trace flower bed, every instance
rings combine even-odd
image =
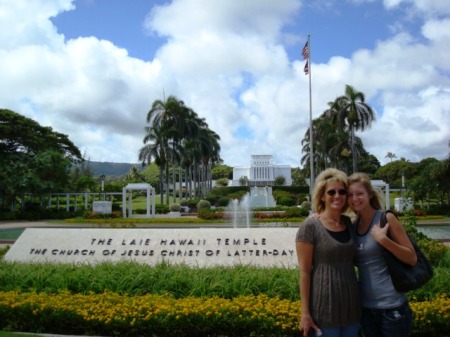
[[[230,299],[215,297],[202,298],[196,297],[175,298],[169,295],[124,296],[113,292],[81,294],[72,294],[68,292],[61,292],[54,294],[29,292],[25,293],[11,292],[0,292],[0,329],[20,331],[74,334],[89,334],[113,336],[198,336],[299,336],[298,323],[300,312],[300,302],[264,295],[240,296]],[[431,301],[411,302],[415,317],[414,336],[450,336],[450,298],[443,294]]]

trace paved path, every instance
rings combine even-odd
[[[0,221],[0,229],[38,228],[85,228],[98,227],[94,224],[84,223],[69,223],[62,221],[58,222],[53,220],[51,222],[43,220],[41,221]],[[205,227],[228,228],[232,225],[228,223],[194,223],[190,224],[186,223],[166,223],[162,224],[154,223],[135,223],[136,228],[201,228]],[[450,225],[450,219],[443,219],[441,220],[436,220],[418,221],[417,225],[423,226],[430,225]],[[0,240],[0,248],[5,246],[13,244],[15,240]],[[446,238],[440,238],[439,240],[450,246],[450,237]],[[298,223],[290,223],[291,227],[298,226]]]

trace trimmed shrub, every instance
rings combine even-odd
[[[217,179],[216,182],[217,186],[225,187],[228,186],[229,180],[226,178],[220,178],[222,179]]]
[[[169,206],[169,210],[172,212],[180,212],[181,208],[181,204],[177,203],[174,203]]]
[[[304,201],[303,203],[302,201],[301,208],[308,210],[308,211],[311,210],[311,202],[309,201]]]
[[[218,201],[218,206],[223,207],[227,207],[231,199],[228,197],[221,197]]]
[[[211,203],[207,200],[200,200],[197,204],[196,206],[198,211],[200,212],[200,210],[207,209],[209,210],[211,207]]]
[[[287,196],[281,196],[277,202],[277,204],[285,206],[293,206],[295,205],[295,201],[293,197]]]
[[[180,203],[181,206],[189,206],[189,200],[182,198],[184,199],[181,199],[179,203]]]
[[[219,220],[224,218],[224,214],[223,211],[218,211],[214,212],[207,208],[203,208],[198,210],[198,217],[205,220]]]

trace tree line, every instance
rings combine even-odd
[[[307,130],[302,141],[302,151],[304,155],[300,160],[304,168],[300,172],[305,178],[310,176],[310,159],[314,164],[314,175],[329,167],[334,167],[342,170],[348,174],[358,171],[366,172],[374,179],[382,180],[390,184],[391,188],[403,190],[406,197],[411,197],[418,202],[434,200],[440,204],[450,206],[450,154],[445,160],[439,160],[435,158],[427,158],[417,163],[412,163],[404,158],[394,161],[395,153],[387,152],[386,157],[390,159],[389,163],[382,167],[377,158],[366,150],[361,139],[355,135],[356,131],[365,131],[376,120],[373,108],[366,103],[364,94],[349,85],[345,85],[345,94],[328,103],[328,107],[318,118],[313,120],[311,129]],[[447,144],[450,148],[450,139]],[[312,130],[312,137],[309,136]],[[311,138],[313,139],[311,147]]]
[[[345,85],[345,94],[328,103],[328,108],[316,119],[312,121],[313,156],[310,152],[310,129],[307,130],[301,143],[303,155],[300,161],[304,168],[292,168],[293,185],[306,186],[306,178],[310,176],[310,160],[314,161],[314,175],[328,167],[336,167],[348,173],[359,171],[367,172],[373,179],[385,180],[393,188],[404,188],[415,201],[438,200],[441,205],[450,205],[450,156],[443,160],[427,158],[418,163],[412,163],[404,158],[396,159],[395,153],[387,152],[388,164],[381,166],[377,158],[366,151],[360,138],[355,135],[355,131],[365,131],[375,120],[374,110],[365,102],[365,95],[349,85]],[[106,177],[105,191],[118,192],[129,182],[147,182],[156,188],[162,203],[170,204],[170,191],[175,202],[176,197],[206,198],[212,187],[212,181],[221,179],[221,183],[232,178],[232,167],[223,164],[220,154],[220,138],[196,112],[175,96],[170,96],[166,99],[154,101],[147,114],[143,145],[137,152],[138,161],[146,168],[139,170],[133,165],[128,173],[120,177]],[[11,208],[24,193],[40,197],[53,193],[70,192],[99,192],[99,177],[95,177],[89,163],[67,136],[37,123],[33,120],[7,109],[0,109],[0,209]]]
[[[159,180],[161,195],[161,203],[163,203],[163,190],[166,197],[166,203],[169,204],[169,184],[170,178],[168,168],[172,168],[173,195],[174,199],[176,192],[175,182],[178,182],[178,192],[183,192],[189,196],[195,196],[206,197],[212,187],[212,181],[211,170],[214,164],[221,163],[220,152],[219,135],[210,129],[204,118],[200,118],[196,112],[174,96],[170,96],[165,100],[155,100],[146,118],[148,124],[145,128],[144,145],[139,151],[139,161],[145,164],[154,162],[159,168],[160,172]],[[178,179],[176,179],[176,171],[178,171]]]

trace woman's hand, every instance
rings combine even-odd
[[[389,229],[389,223],[387,223],[382,229],[379,224],[373,226],[371,231],[371,235],[376,242],[380,243],[387,238],[387,234]]]
[[[307,337],[310,330],[311,329],[315,331],[319,330],[318,329],[311,316],[307,314],[305,315],[302,314],[301,320],[299,326],[300,332],[301,332],[303,337]]]

